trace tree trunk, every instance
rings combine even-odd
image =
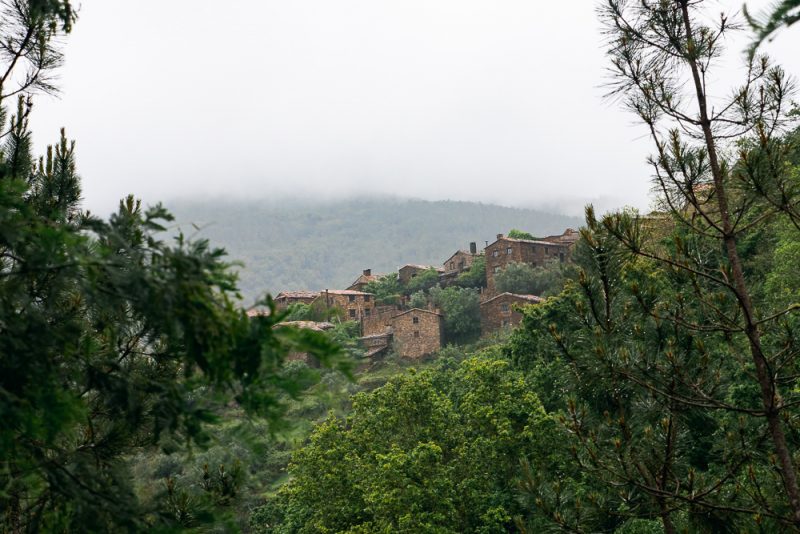
[[[701,125],[708,154],[722,226],[724,243],[733,278],[734,292],[745,319],[745,332],[748,338],[751,355],[755,368],[770,434],[781,469],[783,482],[791,505],[794,523],[800,526],[800,493],[796,472],[781,423],[777,387],[762,349],[759,328],[755,319],[751,297],[743,272],[741,261],[737,248],[737,241],[730,217],[724,183],[707,108],[706,98],[696,59],[692,55],[693,38],[691,21],[688,10],[688,0],[679,0],[685,27],[688,51],[688,60],[691,70],[699,107]]]

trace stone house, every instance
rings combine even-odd
[[[439,312],[415,308],[400,313],[392,319],[393,344],[396,352],[403,358],[418,358],[438,351],[442,346],[444,330],[443,325],[443,317]]]
[[[464,250],[458,250],[443,263],[443,271],[445,275],[449,275],[453,273],[460,273],[469,269],[477,255],[477,246],[475,242],[470,243],[470,248],[469,252]]]
[[[522,314],[514,308],[539,303],[544,299],[534,295],[521,295],[509,293],[502,293],[491,298],[485,301],[480,304],[481,322],[481,331],[483,336],[500,329],[512,327],[518,325],[522,319]]]
[[[496,241],[485,247],[487,287],[490,292],[496,292],[495,275],[506,268],[511,263],[525,263],[535,267],[541,266],[553,261],[562,262],[570,261],[571,244],[567,243],[509,238],[498,233]]]
[[[440,275],[443,271],[442,267],[438,267],[427,265],[408,264],[401,267],[398,271],[398,279],[401,285],[407,285],[410,281],[421,273],[428,270],[433,269],[437,271]]]
[[[320,306],[328,309],[333,308],[337,308],[343,311],[344,315],[344,320],[354,320],[359,321],[363,318],[367,318],[371,317],[375,306],[375,300],[373,294],[360,291],[350,290],[326,290],[321,292],[316,299],[312,302],[312,306]]]
[[[328,322],[302,321],[288,321],[277,324],[272,328],[276,328],[291,326],[296,328],[312,330],[322,332],[332,329],[334,325]],[[313,367],[319,367],[320,363],[316,358],[305,352],[291,352],[286,356],[286,361],[302,361]]]
[[[382,275],[373,275],[370,269],[365,269],[362,273],[351,285],[347,287],[347,290],[364,291],[368,283],[380,279]]]
[[[369,317],[363,317],[361,320],[361,331],[363,336],[367,336],[381,334],[390,330],[392,325],[392,320],[395,316],[403,311],[403,305],[388,305],[384,306],[376,306],[372,311]]]
[[[437,352],[443,345],[443,316],[436,311],[414,308],[406,311],[393,310],[377,318],[363,321],[364,328],[361,343],[367,351],[367,356],[373,356],[382,352],[391,346],[400,357],[413,359]]]
[[[319,292],[307,291],[282,291],[275,296],[274,299],[277,309],[283,310],[296,303],[309,304],[319,295]]]
[[[543,241],[562,244],[573,245],[580,239],[580,232],[576,230],[571,228],[567,228],[564,233],[559,235],[555,235],[549,236],[542,238]]]
[[[367,358],[372,358],[384,352],[391,346],[392,338],[392,332],[386,332],[370,335],[366,335],[360,339],[361,345],[365,348]]]

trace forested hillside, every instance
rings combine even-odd
[[[559,233],[568,227],[579,228],[582,219],[537,211],[466,202],[383,199],[362,199],[313,204],[307,201],[175,201],[167,203],[184,233],[210,239],[215,245],[225,247],[231,258],[243,261],[240,286],[246,299],[251,300],[266,291],[276,292],[285,289],[318,289],[347,287],[363,269],[370,268],[376,273],[391,272],[404,263],[440,264],[458,248],[466,249],[471,241],[477,242],[480,249],[497,235],[516,227],[539,235]]]

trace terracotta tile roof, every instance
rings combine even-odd
[[[322,296],[326,293],[333,295],[363,295],[361,296],[370,295],[374,295],[371,293],[353,290],[324,290],[320,292],[319,291],[318,296]]]
[[[506,292],[495,296],[481,303],[481,305],[487,304],[499,298],[504,297],[511,297],[528,301],[532,303],[542,303],[545,299],[541,297],[534,295],[527,295],[515,294]]]
[[[275,325],[275,327],[288,326],[292,326],[297,328],[318,331],[323,331],[328,330],[335,327],[332,323],[328,322],[302,321],[287,321]]]
[[[425,309],[417,308],[412,308],[412,309],[399,313],[392,318],[396,318],[409,313],[414,312],[418,312],[427,313],[439,316],[440,316],[441,318],[442,314],[438,312]]]
[[[494,245],[492,244],[502,241],[508,241],[512,242],[529,244],[544,245],[550,245],[559,244],[548,241],[536,239],[536,240],[523,239],[504,237],[502,237],[497,239],[492,243],[488,246]]]
[[[277,294],[274,298],[276,300],[283,297],[288,298],[315,298],[319,295],[319,291],[313,291],[299,290],[297,291],[283,291]]]
[[[443,267],[429,265],[411,264],[406,264],[400,267],[400,269],[401,269],[409,267],[425,270],[432,269],[438,271],[444,271]]]

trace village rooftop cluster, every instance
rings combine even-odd
[[[305,304],[327,310],[337,310],[339,316],[359,324],[360,340],[368,358],[374,358],[391,348],[400,357],[414,359],[434,353],[442,347],[444,338],[443,315],[440,309],[411,307],[407,295],[398,304],[381,305],[376,302],[376,295],[365,290],[369,284],[389,275],[372,274],[371,269],[365,269],[351,285],[344,289],[326,289],[322,291],[281,291],[274,299],[277,309],[284,310],[295,304]],[[479,253],[475,242],[470,243],[469,250],[458,250],[438,266],[414,264],[405,264],[397,270],[397,277],[401,286],[406,287],[418,276],[433,269],[437,272],[439,286],[444,287],[454,284],[459,275],[469,270],[477,257],[485,257],[485,286],[480,293],[481,335],[485,335],[517,324],[522,320],[521,307],[542,302],[541,296],[497,292],[495,277],[512,263],[521,263],[537,267],[553,262],[565,263],[571,261],[572,250],[579,237],[579,232],[568,228],[564,233],[537,239],[519,239],[497,234],[496,239]],[[334,327],[331,323],[315,321],[296,321],[288,323],[299,327],[323,330]],[[259,310],[251,310],[250,314],[259,314]]]

